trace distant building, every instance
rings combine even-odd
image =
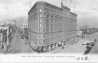
[[[5,50],[7,50],[7,46],[9,46],[13,37],[14,36],[16,31],[16,27],[13,25],[9,24],[7,25],[0,25],[0,49],[7,51]]]
[[[32,45],[32,48],[36,48],[40,46],[48,46],[46,45],[57,43],[63,40],[65,40],[65,41],[70,38],[76,36],[77,24],[77,16],[76,14],[71,12],[69,7],[68,9],[67,7],[62,5],[61,7],[57,7],[48,3],[42,1],[38,1],[40,2],[35,3],[33,7],[32,7],[28,13],[29,17],[28,15],[28,21],[29,37],[30,41]]]
[[[1,37],[0,44],[0,48],[5,49],[7,48],[5,47],[9,44],[8,37],[9,32],[8,27],[5,26],[1,26],[0,29],[0,36],[1,34],[0,39]]]

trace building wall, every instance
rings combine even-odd
[[[47,17],[43,17],[39,18],[43,21],[47,21],[43,24],[47,26],[43,26],[47,28],[43,30],[46,30],[47,34],[46,32],[44,39],[45,38],[46,41],[45,42],[46,44],[50,44],[50,42],[54,43],[55,42],[59,42],[63,40],[67,40],[65,39],[69,37],[67,36],[71,37],[73,34],[73,37],[75,33],[76,35],[76,30],[75,32],[76,26],[76,19],[75,21],[76,16],[75,18],[74,16],[70,14],[70,11],[65,11],[67,10],[63,11],[63,12],[57,9],[51,8],[53,7],[47,7],[46,5],[44,12],[45,12],[47,13],[43,13],[49,16]]]
[[[64,40],[66,41],[67,38],[71,37],[76,35],[76,29],[77,29],[76,27],[77,23],[76,19],[76,15],[72,14],[69,9],[59,8],[48,4],[42,3],[38,3],[34,5],[37,5],[31,9],[29,13],[29,19],[28,23],[30,32],[30,40],[34,43],[32,44],[36,44],[36,46],[39,45],[46,45],[57,42]]]

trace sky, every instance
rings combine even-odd
[[[64,6],[65,5],[72,9],[73,12],[77,13],[78,17],[77,17],[79,25],[83,25],[86,24],[96,26],[98,26],[97,23],[98,25],[98,0],[62,0],[64,2]],[[27,14],[30,9],[36,1],[39,1],[37,0],[0,0],[0,21],[2,21],[8,19],[12,19],[20,17],[27,17]],[[60,4],[61,0],[42,0],[42,1],[46,1],[54,5],[59,6],[60,6]]]

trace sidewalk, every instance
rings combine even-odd
[[[87,46],[81,45],[84,41],[85,40],[81,40],[77,43],[72,45],[66,45],[64,49],[60,48],[56,49],[57,50],[50,52],[53,53],[80,53],[81,54],[82,53],[83,54],[86,49],[85,47]]]

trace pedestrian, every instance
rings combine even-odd
[[[60,42],[58,42],[58,47],[61,47],[62,45],[62,43]]]
[[[51,46],[51,50],[55,49],[54,48],[54,45],[53,44],[49,45]]]
[[[63,49],[64,49],[65,43],[64,39],[62,42],[61,40],[62,48]]]

